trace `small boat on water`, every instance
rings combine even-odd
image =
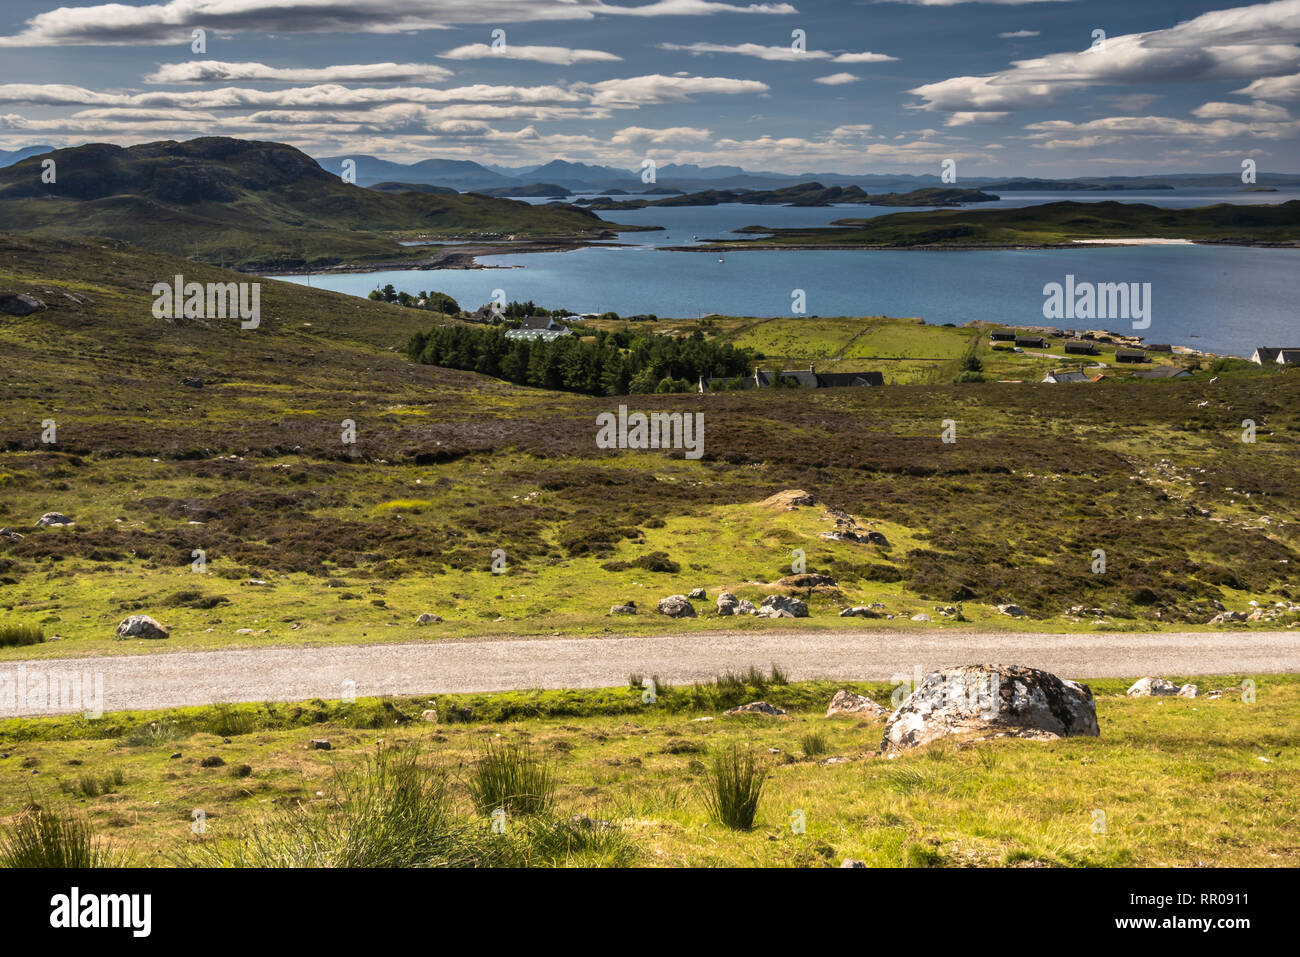
[[[720,256],[718,260],[719,263],[724,263],[725,261],[724,257]]]

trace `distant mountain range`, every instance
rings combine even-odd
[[[22,148],[12,151],[0,150],[0,168],[7,167],[29,157],[51,152],[55,147],[48,145],[37,145]]]

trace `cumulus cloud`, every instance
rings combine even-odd
[[[490,44],[476,43],[461,46],[437,55],[441,58],[459,60],[499,59],[531,61],[566,66],[577,63],[622,61],[621,57],[604,51],[550,46],[524,46],[508,43],[500,49],[494,49]]]
[[[968,111],[964,112],[956,112],[950,115],[944,125],[948,127],[955,127],[1000,120],[1010,115],[1010,112],[992,111]]]
[[[1209,12],[1166,29],[1108,38],[1104,47],[1013,62],[1010,68],[987,76],[959,76],[909,90],[923,100],[922,109],[946,111],[1016,110],[1053,105],[1062,93],[1103,85],[1170,83],[1293,73],[1300,62],[1300,0],[1277,0],[1229,10]]]
[[[835,86],[848,84],[858,82],[861,78],[853,74],[845,72],[841,72],[816,78],[814,82],[830,86]]]
[[[416,63],[382,63],[327,66],[322,68],[281,68],[255,62],[190,61],[159,65],[155,71],[144,78],[145,83],[162,84],[244,81],[314,83],[366,82],[433,82],[443,80],[453,75],[450,70],[436,65]]]
[[[757,81],[718,77],[684,77],[655,74],[636,77],[614,79],[588,84],[574,84],[570,89],[587,92],[593,105],[617,108],[627,108],[650,104],[686,102],[698,94],[731,94],[762,93],[769,89],[767,84]]]
[[[867,52],[833,54],[827,51],[813,50],[798,50],[788,45],[769,46],[755,43],[725,44],[697,42],[688,44],[660,43],[660,49],[689,52],[694,55],[718,53],[748,56],[770,61],[795,62],[806,60],[821,60],[840,63],[894,62],[897,58],[889,55]]]
[[[1260,100],[1249,104],[1221,102],[1208,102],[1192,111],[1194,116],[1204,119],[1237,119],[1247,121],[1282,122],[1290,120],[1290,113],[1283,107]]]
[[[1286,76],[1265,77],[1255,80],[1247,86],[1233,92],[1254,97],[1273,99],[1300,99],[1300,73]]]
[[[711,135],[711,131],[703,128],[685,127],[675,127],[659,129],[653,129],[641,127],[627,127],[617,131],[610,139],[611,143],[619,145],[661,145],[673,143],[695,143],[707,141]]]
[[[601,15],[643,17],[731,14],[786,14],[798,12],[788,3],[733,3],[716,0],[656,0],[648,3],[613,4],[598,0],[440,0],[435,4],[422,0],[282,0],[268,5],[244,0],[169,0],[141,7],[115,3],[81,7],[61,7],[32,16],[17,35],[0,38],[0,47],[95,45],[155,45],[188,42],[191,29],[200,28],[222,34],[257,32],[284,34],[309,33],[354,33],[392,34],[406,31],[444,29],[454,24],[590,20]]]

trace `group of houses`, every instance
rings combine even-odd
[[[721,388],[755,389],[781,387],[826,388],[884,386],[883,373],[871,371],[865,372],[818,373],[811,362],[807,370],[785,370],[778,372],[771,372],[755,367],[752,373],[742,377],[698,377],[698,391],[702,394]]]
[[[519,327],[510,329],[505,332],[505,338],[549,341],[572,334],[570,329],[548,316],[542,317],[534,317],[523,318]]]
[[[1268,364],[1291,365],[1300,365],[1300,348],[1276,347],[1257,347],[1251,358],[1253,362],[1262,366]]]

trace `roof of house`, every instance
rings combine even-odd
[[[1270,347],[1256,347],[1254,358],[1261,363],[1266,363],[1275,361],[1281,349]]]
[[[522,319],[519,329],[530,330],[546,330],[554,328],[555,324],[553,319],[548,316],[530,316]]]
[[[824,388],[860,386],[876,386],[884,384],[883,374],[879,372],[862,372],[858,373],[816,373],[817,387]]]
[[[1076,371],[1058,372],[1049,372],[1042,382],[1049,383],[1086,382],[1090,379],[1085,373]]]
[[[1029,343],[1042,343],[1046,342],[1045,336],[1019,335],[1014,339],[1018,343],[1024,342]]]
[[[1138,370],[1134,375],[1144,378],[1169,378],[1190,376],[1190,372],[1186,369],[1177,366],[1167,365],[1161,365],[1148,369]]]
[[[1145,350],[1125,349],[1121,348],[1116,350],[1116,359],[1127,358],[1133,358],[1146,359]]]
[[[990,338],[996,340],[1012,340],[1016,338],[1016,334],[1014,332],[1002,330],[996,330],[990,333]]]
[[[1279,352],[1277,361],[1286,364],[1300,364],[1300,349],[1282,348]]]
[[[1064,343],[1065,351],[1069,352],[1074,351],[1095,352],[1096,348],[1094,344],[1090,342],[1077,340],[1071,340]]]
[[[540,340],[549,341],[560,337],[572,335],[569,329],[561,328],[551,329],[519,328],[507,330],[504,335],[508,338],[519,339]]]

